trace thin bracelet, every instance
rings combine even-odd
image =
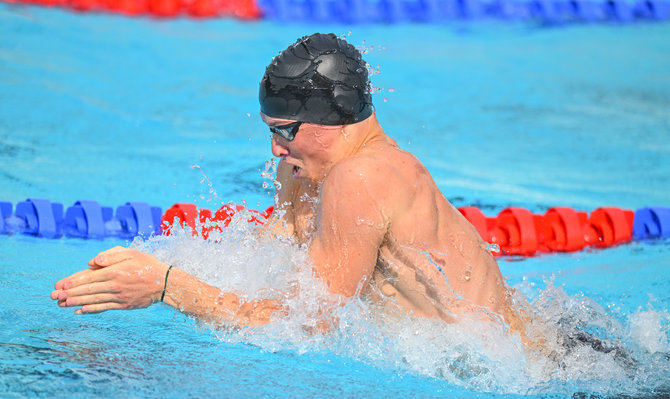
[[[170,265],[166,272],[164,288],[162,293],[160,301],[163,302],[166,291],[168,278],[171,269],[174,266]]]

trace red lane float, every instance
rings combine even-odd
[[[542,252],[573,252],[583,249],[586,244],[583,231],[587,221],[587,213],[575,211],[574,209],[567,207],[552,207],[544,214],[544,221],[539,232],[538,238],[540,242]]]
[[[529,210],[517,207],[510,207],[503,210],[494,218],[485,216],[479,209],[472,207],[458,208],[462,215],[471,222],[484,241],[499,245],[500,251],[492,254],[497,255],[532,256],[538,252],[571,252],[578,251],[588,246],[603,248],[631,241],[633,231],[634,211],[613,207],[604,207],[594,210],[589,217],[585,212],[566,207],[552,207],[543,215],[532,214]]]
[[[592,212],[585,233],[585,238],[587,245],[592,245],[603,248],[630,241],[632,237],[632,232],[634,213],[632,210],[623,210],[619,208],[611,207],[603,207],[597,209]]]
[[[17,3],[39,4],[49,7],[65,7],[81,12],[109,12],[132,16],[149,15],[160,18],[173,18],[185,15],[197,18],[210,18],[227,16],[250,20],[260,19],[263,12],[255,0],[10,0],[3,0],[8,2]]]
[[[201,234],[204,239],[208,239],[210,233],[215,230],[222,233],[221,225],[228,227],[234,215],[239,212],[247,212],[249,217],[246,222],[258,225],[265,223],[274,209],[273,206],[268,207],[265,211],[261,212],[257,210],[249,209],[242,205],[224,205],[220,208],[212,215],[211,210],[204,208],[198,208],[195,204],[187,203],[177,203],[167,210],[162,218],[161,229],[164,235],[171,235],[171,230],[177,220],[182,228],[187,226],[190,227],[194,236],[198,236]]]
[[[499,245],[503,254],[509,255],[533,256],[538,249],[537,231],[542,221],[542,216],[538,215],[534,215],[526,209],[518,207],[510,207],[503,210],[496,218],[496,225],[490,234],[490,243]]]

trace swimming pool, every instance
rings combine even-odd
[[[633,209],[648,205],[670,206],[670,91],[669,24],[599,25],[543,28],[529,24],[468,23],[355,27],[291,25],[257,22],[129,19],[104,15],[78,15],[56,10],[0,4],[0,199],[16,203],[28,197],[44,197],[69,205],[79,199],[93,199],[110,206],[137,199],[166,208],[176,202],[192,202],[214,209],[222,202],[243,200],[260,209],[273,203],[260,175],[269,154],[268,132],[257,116],[257,84],[270,58],[300,35],[329,29],[370,50],[365,57],[380,73],[374,76],[376,112],[388,133],[425,163],[447,197],[457,206],[475,204],[491,215],[512,204],[540,212],[558,204],[588,211],[605,204]],[[670,242],[637,242],[613,248],[499,261],[507,282],[529,296],[545,314],[622,342],[639,363],[633,369],[622,369],[614,359],[583,348],[565,357],[560,367],[525,358],[516,343],[495,330],[472,333],[466,328],[412,320],[369,322],[362,303],[353,303],[341,311],[345,326],[330,336],[307,336],[299,330],[308,314],[297,314],[266,329],[238,333],[210,328],[162,306],[81,318],[55,306],[47,297],[55,281],[81,268],[92,254],[124,241],[45,240],[26,236],[0,236],[0,370],[0,392],[9,397],[55,396],[60,397],[354,397],[365,395],[428,397],[569,397],[575,394],[659,396],[670,387],[668,328]],[[293,272],[303,253],[280,242],[263,246],[248,240],[248,230],[239,226],[218,245],[180,236],[133,244],[174,260],[222,286],[251,290],[288,284],[282,272]]]

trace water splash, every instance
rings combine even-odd
[[[384,45],[374,46],[376,45],[369,45],[364,41],[359,45],[354,46],[362,55],[366,55],[372,52],[377,51],[386,51],[387,47]],[[366,61],[365,67],[371,80],[373,76],[381,74],[381,66],[378,64],[374,66],[367,62]],[[370,93],[372,94],[382,92],[384,91],[384,88],[378,87],[370,83]],[[396,90],[394,88],[389,88],[388,92],[392,93]],[[387,102],[389,98],[384,98],[383,101]]]
[[[610,313],[593,300],[583,295],[570,295],[549,280],[544,288],[519,287],[512,295],[515,306],[531,317],[526,332],[531,338],[544,341],[537,348],[524,345],[519,334],[511,334],[503,323],[485,322],[464,317],[458,323],[448,324],[438,320],[417,318],[391,307],[381,307],[361,298],[350,300],[331,294],[313,273],[306,247],[296,245],[289,239],[265,240],[262,228],[245,222],[249,216],[242,211],[234,216],[229,227],[214,233],[208,242],[193,236],[190,231],[177,229],[169,236],[134,242],[134,246],[182,269],[223,290],[241,294],[246,300],[277,299],[284,303],[288,314],[275,317],[270,324],[252,329],[209,326],[223,342],[252,344],[268,351],[294,351],[298,353],[324,352],[361,361],[400,374],[411,374],[440,379],[474,391],[517,394],[600,395],[639,395],[668,388],[670,363],[668,336],[669,313],[651,308],[636,312],[629,316]],[[521,292],[529,289],[538,291],[531,304]]]
[[[198,181],[202,184],[206,182],[208,187],[207,191],[208,193],[207,199],[203,194],[198,196],[202,199],[206,199],[205,201],[210,202],[216,199],[220,199],[211,181],[200,165],[195,164],[190,166],[190,169],[194,170],[196,169],[200,171],[202,178]],[[202,155],[201,158],[202,160]]]

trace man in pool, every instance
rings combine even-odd
[[[506,288],[497,264],[474,228],[444,197],[426,169],[413,155],[401,149],[382,129],[373,110],[366,64],[354,47],[334,35],[315,34],[300,39],[275,58],[267,68],[260,85],[261,118],[270,127],[272,154],[281,159],[277,172],[277,205],[266,226],[274,232],[291,237],[299,244],[307,243],[315,274],[324,282],[331,292],[345,297],[364,296],[375,302],[397,307],[418,316],[453,321],[465,313],[480,318],[502,317],[514,325]],[[89,263],[89,268],[57,282],[51,296],[60,306],[77,307],[76,314],[98,313],[109,310],[142,308],[161,301],[189,314],[242,326],[253,326],[269,322],[273,315],[281,317],[282,303],[276,300],[242,301],[240,297],[204,283],[195,277],[139,251],[116,247],[96,255]],[[305,201],[306,196],[317,201]]]

